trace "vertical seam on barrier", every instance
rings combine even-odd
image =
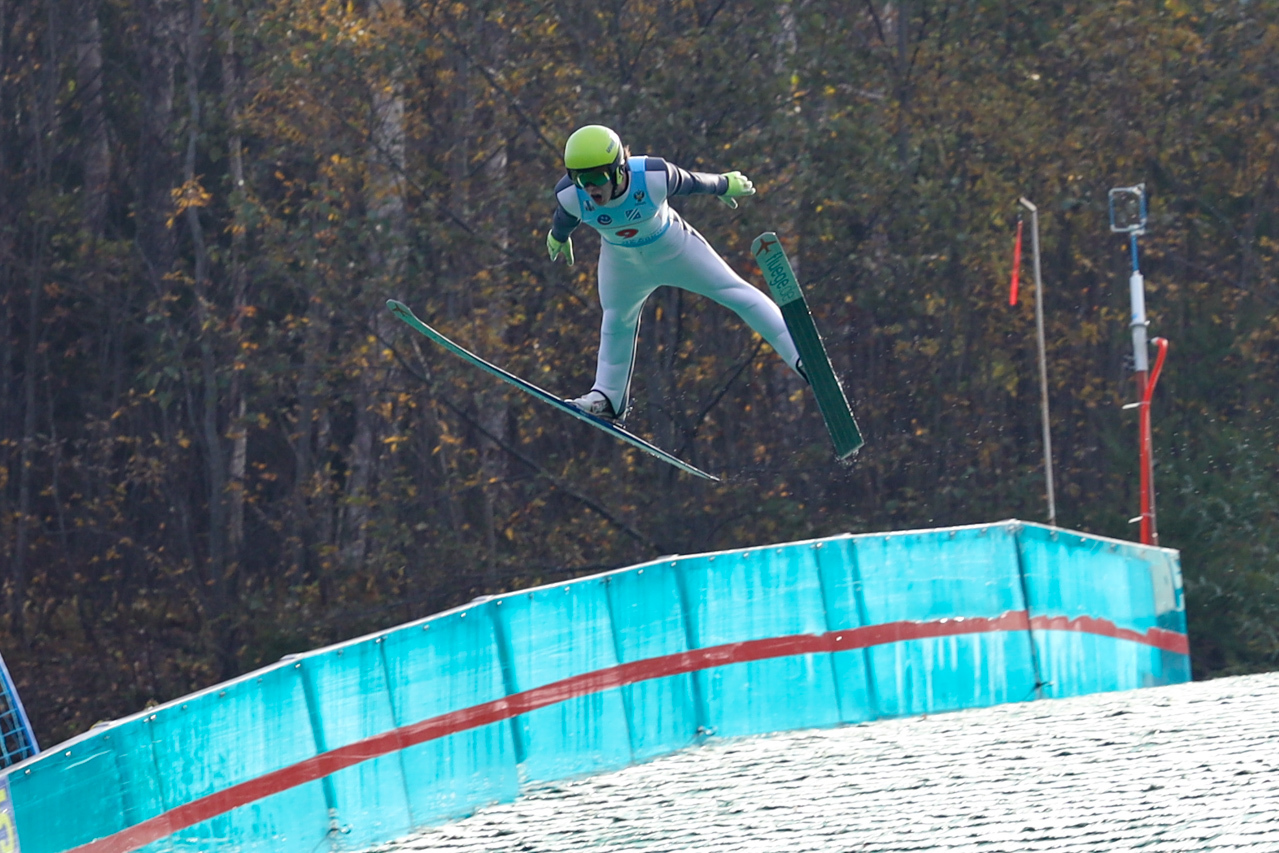
[[[823,612],[823,622],[828,636],[835,631],[836,627],[832,625],[831,614],[827,592],[827,581],[826,562],[823,558],[823,553],[827,550],[824,546],[831,543],[829,541],[809,546],[815,551],[818,574],[819,586]],[[835,649],[825,654],[827,660],[835,690],[838,714],[841,722],[846,719],[844,693],[838,670],[835,664]]]
[[[1022,534],[1026,527],[1018,524],[1013,526],[1011,534],[1016,557],[1019,585],[1026,616],[1026,632],[1034,673],[1035,684],[1033,689],[1036,699],[1043,699],[1043,688],[1046,684],[1043,679],[1043,674],[1033,624],[1034,615],[1032,612],[1025,563],[1022,550]]]
[[[321,755],[329,750],[323,734],[322,725],[309,670],[305,657],[298,660],[296,668],[300,677],[309,719],[316,755]],[[319,779],[327,808],[328,826],[325,836],[331,850],[341,849],[336,839],[340,822],[337,807],[337,800],[331,774],[326,774]]]
[[[493,629],[501,670],[505,694],[508,699],[518,692],[515,677],[513,659],[514,650],[496,608],[487,602],[484,606]],[[516,764],[524,764],[528,756],[528,748],[522,726],[522,714],[516,714],[509,717],[513,743],[516,753]]]
[[[386,649],[388,645],[384,638],[383,642],[378,644],[379,658],[382,668],[385,687],[394,730],[400,730],[405,724],[397,708]],[[405,797],[405,806],[410,827],[415,829],[418,825],[414,814],[412,798],[408,783],[408,773],[404,763],[405,757],[403,747],[395,750],[396,759],[399,770]]]
[[[619,666],[627,662],[623,659],[614,612],[613,601],[613,586],[607,576],[600,581],[604,586],[604,598],[614,653],[615,662]],[[630,763],[634,764],[636,760],[636,747],[634,733],[632,684],[624,684],[619,688],[624,710],[630,753]]]
[[[171,803],[169,793],[166,789],[163,776],[160,771],[158,759],[156,752],[156,739],[152,720],[149,716],[143,720],[144,727],[147,737],[147,748],[151,757],[151,764],[155,777],[156,788],[159,794],[161,802],[161,808],[158,817],[166,814],[175,806]],[[115,748],[119,756],[118,747]]]
[[[850,564],[853,583],[854,602],[860,627],[869,625],[865,601],[865,590],[860,569],[860,554],[859,537],[852,537],[850,541],[852,554]],[[861,649],[866,677],[867,692],[873,719],[878,719],[883,715],[878,696],[877,679],[871,647],[866,646]]]
[[[680,602],[686,647],[690,652],[700,649],[700,642],[696,642],[693,621],[693,611],[682,559],[676,559],[670,567],[675,573],[676,589]],[[712,733],[709,727],[709,709],[702,683],[704,671],[699,670],[690,673],[692,694],[695,710],[695,724],[694,741],[700,742]]]
[[[126,778],[124,757],[117,743],[113,742],[110,747],[112,760],[122,813],[122,824],[129,827],[139,822],[130,815],[136,815],[139,810],[138,800],[134,784],[126,783]],[[152,749],[152,763],[154,767],[154,753]]]

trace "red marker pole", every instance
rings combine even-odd
[[[1158,545],[1158,538],[1153,481],[1153,460],[1151,414],[1151,399],[1168,352],[1168,340],[1158,336],[1152,342],[1157,348],[1157,356],[1147,382],[1144,373],[1138,374],[1139,382],[1143,383],[1139,416],[1141,480],[1141,495],[1140,536],[1143,544]]]

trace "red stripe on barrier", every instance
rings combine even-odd
[[[1120,628],[1110,621],[1086,616],[1069,619],[1063,616],[1053,617],[1038,616],[1032,619],[1030,625],[1033,630],[1049,630],[1086,633],[1130,641],[1152,646],[1161,650],[1186,655],[1190,655],[1187,635],[1156,627],[1141,633],[1133,630]]]
[[[923,623],[903,621],[860,627],[818,635],[795,635],[734,643],[641,660],[583,674],[412,724],[341,747],[230,787],[178,807],[112,835],[73,849],[70,853],[126,853],[257,800],[311,782],[360,763],[439,738],[498,722],[567,700],[647,680],[695,672],[724,665],[800,655],[854,650],[896,642],[969,634],[1034,630],[1073,631],[1131,641],[1182,654],[1190,653],[1186,636],[1155,627],[1143,633],[1121,628],[1107,620],[1088,617],[1029,617],[1025,611],[1010,611],[998,617],[954,618]]]

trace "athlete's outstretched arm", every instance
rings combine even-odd
[[[647,166],[649,170],[660,171],[664,165],[667,176],[668,196],[705,194],[717,196],[721,201],[733,208],[738,207],[735,198],[754,194],[755,190],[751,181],[739,171],[717,174],[689,171],[658,158],[649,157]]]
[[[689,171],[658,157],[647,157],[646,169],[649,172],[659,172],[664,170],[667,178],[668,196],[705,195],[721,195],[727,190],[727,181],[724,175]]]
[[[548,232],[546,241],[549,257],[553,261],[562,256],[568,265],[572,265],[574,261],[571,233],[580,223],[580,219],[569,213],[557,200],[550,231]],[[571,184],[570,179],[566,175],[557,185],[555,190],[557,194]]]

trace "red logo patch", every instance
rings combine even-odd
[[[636,236],[639,233],[637,228],[625,228],[616,232],[617,236],[624,239],[629,239]]]

